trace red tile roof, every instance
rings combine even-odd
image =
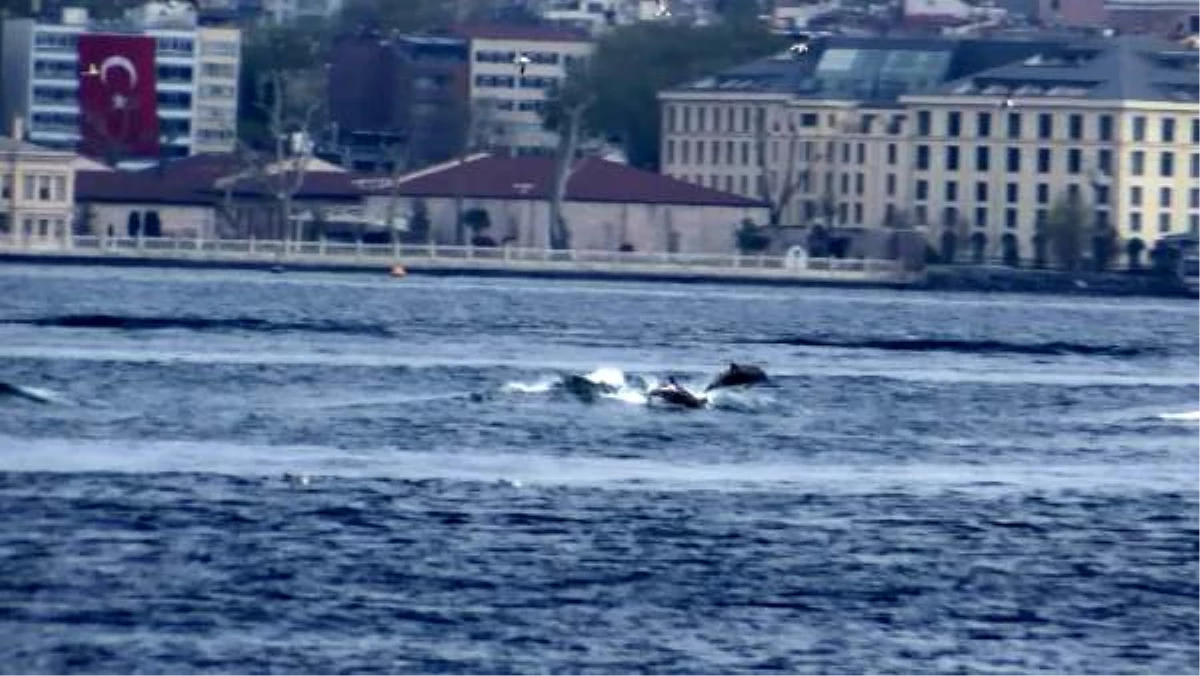
[[[445,31],[451,35],[472,39],[531,41],[552,42],[590,42],[591,38],[585,33],[557,26],[541,25],[495,24],[459,24],[450,27]]]
[[[556,159],[548,157],[529,156],[525,157],[485,157],[461,164],[457,164],[403,181],[399,186],[398,195],[413,197],[454,197],[460,194],[465,198],[488,199],[550,199]],[[568,184],[567,197],[571,201],[592,202],[757,207],[766,206],[761,201],[681,181],[667,176],[596,158],[585,158],[579,162]],[[379,194],[389,194],[388,189],[380,189]]]
[[[203,205],[213,203],[224,193],[215,186],[218,179],[235,174],[246,168],[236,155],[225,153],[204,153],[169,162],[165,165],[134,171],[78,171],[76,181],[76,202],[186,204]],[[358,200],[362,192],[353,184],[351,175],[344,172],[308,172],[297,195],[297,199]],[[249,179],[240,182],[235,194],[261,196],[263,190]]]

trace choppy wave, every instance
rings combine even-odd
[[[1059,341],[1025,343],[983,339],[885,338],[844,339],[802,336],[784,336],[775,338],[740,340],[739,344],[760,344],[789,345],[805,347],[828,347],[850,349],[869,349],[891,351],[936,352],[951,352],[969,354],[985,354],[994,353],[1050,356],[1065,355],[1131,357],[1159,353],[1158,349],[1146,346],[1100,345]]]
[[[656,402],[649,395],[650,391],[659,386],[661,379],[655,374],[632,373],[613,367],[601,367],[581,376],[569,373],[543,376],[531,381],[507,381],[501,388],[502,392],[532,395],[561,394],[586,402],[606,400],[636,405],[648,405]],[[747,412],[755,412],[773,404],[774,400],[767,393],[744,387],[734,387],[713,390],[702,395],[708,404],[705,408]],[[708,381],[683,377],[677,379],[681,386],[693,392],[701,392]],[[580,379],[591,385],[584,389],[572,384]]]
[[[250,317],[217,318],[193,316],[141,316],[102,314],[77,314],[0,320],[0,323],[43,327],[97,329],[113,329],[125,331],[166,330],[170,329],[203,332],[222,332],[235,331],[272,333],[283,332],[339,333],[344,334],[389,337],[394,333],[380,324],[341,322],[327,320],[289,322]]]

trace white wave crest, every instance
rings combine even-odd
[[[1195,421],[1200,422],[1200,411],[1188,411],[1190,412],[1170,413],[1162,413],[1157,415],[1156,417],[1162,420],[1179,421]]]
[[[516,381],[505,383],[502,387],[502,391],[526,394],[539,394],[548,392],[556,386],[559,382],[559,378],[549,377],[545,377],[533,382],[522,382]]]

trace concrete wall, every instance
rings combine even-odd
[[[82,234],[105,236],[109,234],[120,237],[128,237],[127,226],[130,213],[137,212],[143,224],[149,211],[158,211],[163,236],[192,239],[198,236],[208,239],[216,238],[216,214],[214,208],[203,206],[170,206],[147,204],[91,204],[80,206],[80,224],[86,223],[87,232]]]
[[[756,208],[580,202],[568,202],[564,207],[564,214],[571,232],[571,244],[574,249],[617,251],[624,244],[632,245],[638,252],[731,253],[735,251],[735,232],[744,217],[761,224],[767,220],[766,208]],[[544,249],[548,244],[549,203],[541,200],[466,200],[462,203],[464,212],[473,208],[482,208],[488,211],[491,226],[484,234],[498,243],[510,242],[514,246]],[[424,200],[431,223],[431,231],[436,242],[449,245],[456,243],[454,198],[431,198]],[[369,200],[368,213],[381,213],[386,207],[386,198],[376,197]],[[412,212],[414,200],[401,197],[398,208],[402,212]]]

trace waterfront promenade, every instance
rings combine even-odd
[[[0,243],[0,261],[54,264],[133,265],[172,267],[259,268],[292,271],[353,271],[385,273],[400,265],[407,274],[519,276],[614,279],[908,287],[921,282],[922,274],[904,271],[897,261],[861,259],[822,259],[792,256],[650,253],[462,246],[296,242],[256,240],[209,240],[170,238],[105,238],[78,236],[62,242]]]

